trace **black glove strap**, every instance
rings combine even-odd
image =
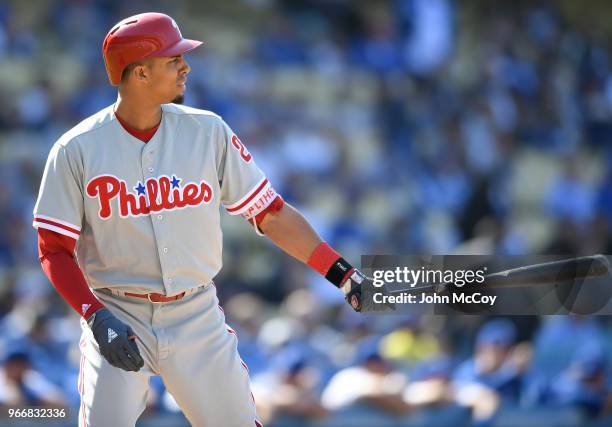
[[[342,287],[342,280],[346,275],[353,267],[342,257],[336,261],[328,271],[325,277],[328,280],[337,287]]]

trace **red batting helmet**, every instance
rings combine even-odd
[[[152,57],[173,56],[182,54],[199,46],[204,42],[183,38],[175,21],[167,15],[160,13],[149,12],[128,17],[115,25],[106,36],[103,43],[103,55],[108,76],[112,85],[119,85],[122,73],[126,66],[137,61]]]

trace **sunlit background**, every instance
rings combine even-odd
[[[148,10],[172,14],[185,37],[206,39],[206,46],[186,55],[191,68],[185,104],[218,112],[240,137],[280,194],[303,212],[326,240],[357,265],[361,254],[479,253],[484,254],[575,254],[612,253],[612,59],[611,55],[612,4],[605,1],[300,0],[114,1],[108,0],[0,1],[0,408],[34,405],[66,406],[73,417],[78,409],[78,316],[58,297],[39,266],[32,212],[47,152],[58,137],[81,120],[115,101],[117,92],[108,83],[101,55],[102,39],[110,27],[121,18]],[[241,219],[224,216],[224,269],[215,282],[229,323],[238,332],[241,355],[249,366],[254,395],[264,424],[272,427],[419,426],[567,427],[612,425],[611,375],[612,325],[609,318],[568,316],[489,319],[473,316],[439,317],[361,316],[351,312],[335,288],[255,234]],[[158,379],[152,381],[148,405],[141,426],[183,426],[177,407]]]

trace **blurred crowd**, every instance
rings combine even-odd
[[[597,25],[586,26],[572,20],[560,1],[505,2],[434,0],[229,0],[159,2],[103,0],[0,1],[0,240],[0,405],[37,404],[77,407],[79,319],[54,293],[37,262],[36,231],[29,225],[47,152],[61,133],[116,100],[116,89],[109,86],[101,56],[101,41],[113,23],[134,13],[156,10],[173,15],[186,37],[205,39],[206,45],[186,57],[191,67],[185,104],[218,112],[237,133],[281,195],[302,210],[321,235],[355,264],[361,254],[585,254],[612,253],[612,61],[608,33]],[[337,290],[254,234],[240,219],[224,216],[225,266],[216,282],[229,322],[238,332],[241,353],[250,370],[255,398],[265,422],[324,422],[335,417],[355,417],[350,426],[370,418],[407,421],[433,410],[429,425],[461,425],[459,421],[487,425],[516,410],[537,421],[534,410],[547,409],[563,420],[603,419],[610,411],[612,323],[606,318],[573,317],[486,319],[473,316],[400,318],[359,316],[349,312]],[[148,414],[178,411],[160,380],[152,381]]]

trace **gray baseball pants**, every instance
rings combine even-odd
[[[115,295],[103,290],[95,290],[96,295],[107,308],[121,320],[132,327],[137,336],[137,343],[146,365],[138,372],[128,372],[112,366],[101,356],[98,346],[88,326],[82,320],[81,353],[81,366],[78,386],[81,397],[79,416],[79,427],[132,427],[145,409],[150,376],[159,375],[191,424],[197,427],[256,427],[261,425],[257,419],[254,401],[250,389],[248,371],[237,352],[237,338],[235,332],[225,324],[225,317],[218,304],[215,287],[211,283],[177,301],[162,303],[152,303],[145,299]]]

